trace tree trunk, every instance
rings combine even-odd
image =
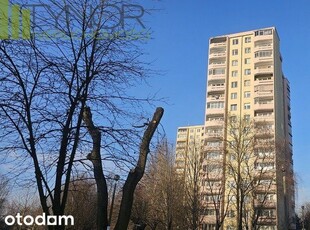
[[[152,119],[148,125],[144,133],[142,141],[140,145],[139,158],[135,168],[130,171],[123,187],[123,194],[121,202],[120,209],[116,225],[114,229],[117,230],[127,230],[131,214],[132,204],[133,204],[134,192],[137,185],[143,176],[145,169],[147,157],[150,150],[149,149],[150,142],[159,124],[164,112],[163,108],[157,108],[154,114]]]
[[[91,111],[89,107],[85,107],[83,113],[83,119],[92,138],[93,142],[93,148],[90,154],[86,157],[92,162],[93,166],[94,177],[96,182],[97,192],[97,230],[102,230],[107,228],[108,224],[108,214],[107,210],[108,206],[108,195],[107,186],[105,178],[103,171],[101,155],[100,151],[101,145],[101,134],[99,128],[93,124]]]

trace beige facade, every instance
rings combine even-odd
[[[294,219],[295,213],[294,183],[292,153],[292,138],[290,106],[290,93],[289,82],[284,76],[282,70],[282,59],[279,47],[279,38],[275,27],[261,29],[210,38],[209,45],[208,76],[207,86],[205,124],[200,126],[200,130],[204,129],[204,135],[200,136],[204,141],[203,160],[201,191],[205,193],[206,200],[213,201],[205,212],[203,230],[216,229],[217,222],[221,224],[221,229],[230,230],[236,229],[238,218],[238,208],[235,201],[240,194],[233,194],[231,187],[237,186],[233,175],[229,173],[232,169],[233,162],[236,158],[232,152],[238,140],[233,140],[231,127],[235,125],[234,130],[238,129],[232,118],[243,122],[252,121],[253,132],[248,132],[249,136],[240,138],[244,143],[253,143],[252,147],[244,150],[249,160],[239,164],[240,168],[247,168],[249,172],[247,179],[250,184],[258,184],[244,197],[250,201],[244,203],[244,209],[249,217],[243,220],[250,225],[255,222],[255,225],[264,230],[277,230],[295,229]],[[187,127],[178,129],[177,150],[177,167],[179,171],[186,168],[186,161],[181,162],[178,158],[178,151],[183,140],[178,136],[186,129],[187,134],[185,142],[189,143],[189,131],[196,128]],[[261,130],[265,130],[263,135]]]
[[[194,162],[198,159],[204,144],[204,127],[203,125],[199,125],[197,126],[193,126],[179,127],[177,132],[176,153],[176,157],[175,164],[177,172],[182,175],[185,175],[192,172],[191,166],[193,162]],[[187,177],[190,178],[190,176]]]

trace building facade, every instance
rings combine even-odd
[[[178,174],[186,176],[187,174],[187,179],[190,179],[193,170],[193,166],[200,157],[204,144],[204,135],[205,131],[203,125],[196,125],[198,126],[193,126],[179,127],[177,132],[176,151],[176,158],[175,163],[176,169]]]
[[[242,229],[284,230],[289,229],[295,229],[295,209],[294,182],[292,152],[292,138],[290,104],[290,90],[289,83],[282,71],[282,58],[279,46],[279,38],[275,27],[261,29],[210,38],[209,45],[208,74],[206,100],[206,109],[203,139],[204,146],[201,152],[203,163],[201,170],[201,193],[203,193],[205,208],[202,229],[223,229],[227,230]],[[181,142],[178,137],[177,144],[177,150]],[[187,164],[184,160],[184,168]]]

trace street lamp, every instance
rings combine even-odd
[[[306,207],[302,206],[301,205],[302,213],[302,230],[305,230],[305,222],[304,224],[305,220],[304,209]]]
[[[110,210],[109,217],[108,226],[111,226],[112,213],[114,204],[115,194],[116,190],[117,182],[120,178],[120,176],[118,175],[114,175],[114,176],[113,180],[115,181],[114,186],[112,197],[111,205]]]
[[[289,220],[287,204],[287,189],[286,182],[287,184],[286,179],[286,170],[284,166],[282,166],[282,174],[283,172],[282,176],[283,190],[284,206],[285,216],[286,225],[290,224],[289,223]]]

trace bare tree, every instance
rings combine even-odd
[[[96,187],[94,181],[83,177],[84,176],[79,176],[73,180],[70,184],[69,188],[68,201],[66,206],[65,213],[74,216],[74,220],[75,224],[73,227],[68,227],[68,229],[81,230],[91,230],[96,228],[96,218],[97,210],[93,207],[96,207]]]
[[[173,229],[175,228],[184,229],[186,225],[185,218],[186,216],[184,203],[183,182],[176,173],[174,165],[174,155],[172,149],[165,140],[158,145],[150,161],[145,178],[141,182],[139,186],[139,192],[135,198],[135,211],[132,216],[132,220],[136,222],[136,223],[141,222],[149,228],[154,230],[157,229]]]
[[[203,211],[204,225],[214,228],[217,230],[221,229],[222,226],[226,217],[232,214],[229,209],[230,205],[230,188],[226,188],[225,177],[225,170],[226,160],[224,152],[224,128],[212,128],[207,128],[205,133],[206,137],[206,143],[202,152],[202,171],[201,169],[202,179],[201,188],[203,196],[202,198],[203,204]],[[219,122],[219,127],[223,127],[223,124]]]
[[[8,180],[4,177],[0,175],[0,227],[4,226],[3,219],[4,212],[5,210],[5,205],[7,201],[7,197],[9,192],[8,184]]]
[[[7,206],[7,215],[11,215],[15,216],[18,212],[21,216],[25,217],[27,215],[35,216],[42,215],[42,209],[39,202],[37,198],[33,196],[33,191],[30,191],[32,190],[28,188],[13,194],[16,196],[15,199],[10,200],[10,201]],[[13,226],[4,225],[9,229],[16,230],[21,230],[25,229],[25,226],[19,225],[16,221]],[[43,226],[39,226],[34,224],[31,228],[33,230],[42,230],[47,229]]]
[[[83,114],[89,105],[102,134],[101,147],[105,150],[102,160],[109,160],[120,166],[133,166],[132,160],[137,156],[132,154],[137,147],[137,140],[140,136],[132,126],[133,120],[145,117],[139,112],[143,103],[149,103],[149,98],[137,98],[128,94],[127,89],[145,80],[149,73],[147,64],[140,60],[143,53],[139,47],[146,35],[138,32],[139,37],[129,36],[123,28],[110,25],[128,25],[123,23],[118,23],[118,17],[111,10],[111,5],[117,3],[113,1],[86,1],[68,0],[59,2],[52,0],[47,5],[42,0],[42,6],[36,9],[36,18],[32,23],[31,32],[28,37],[27,25],[23,25],[24,29],[23,37],[28,39],[12,40],[6,39],[0,41],[0,66],[1,70],[0,93],[2,99],[0,105],[0,139],[3,144],[0,149],[1,155],[6,157],[6,163],[15,160],[16,168],[8,173],[13,177],[23,172],[22,181],[34,178],[43,211],[47,214],[64,215],[69,192],[69,187],[73,170],[87,170],[94,168],[98,193],[106,194],[104,177],[99,160],[93,158],[93,153],[88,156],[94,165],[89,165],[84,153],[90,150],[92,143],[86,135],[89,130],[83,124]],[[143,175],[143,166],[148,150],[148,143],[153,133],[149,132],[142,142],[138,164],[135,170],[129,174],[128,180],[125,184],[124,191],[127,195],[121,208],[121,220],[128,219],[129,205],[136,184]],[[98,226],[106,225],[106,197],[99,201],[103,214],[103,219]],[[49,229],[63,229],[64,226],[50,226]],[[94,145],[94,150],[99,147]]]
[[[224,150],[220,150],[219,152],[215,152],[211,149],[204,151],[204,162],[202,172],[201,171],[202,177],[201,189],[202,197],[202,213],[205,224],[210,224],[214,226],[216,230],[222,229],[221,228],[227,215],[232,213],[230,212],[228,213],[230,205],[230,198],[229,200],[230,193],[230,189],[227,187],[225,191],[225,183],[224,179],[222,158],[223,154],[219,154]],[[224,198],[226,193],[227,199]]]
[[[259,229],[258,223],[264,221],[273,222],[275,214],[273,210],[276,198],[274,177],[275,173],[276,163],[274,159],[275,153],[275,143],[272,131],[263,124],[254,124],[254,121],[243,119],[234,118],[233,121],[229,121],[227,125],[227,138],[225,139],[227,160],[226,161],[226,186],[229,190],[229,195],[230,205],[232,208],[230,216],[232,219],[235,215],[237,229]]]
[[[204,194],[201,188],[202,182],[203,157],[203,142],[200,140],[193,140],[188,146],[186,153],[184,156],[186,163],[186,169],[184,181],[184,193],[185,207],[187,211],[186,219],[188,223],[187,226],[191,229],[199,229],[202,223],[205,210],[205,206],[203,204],[203,198]]]
[[[139,154],[139,158],[135,167],[129,172],[123,188],[122,197],[118,219],[116,223],[115,229],[127,229],[129,223],[135,188],[143,176],[146,167],[147,157],[150,151],[150,143],[163,115],[163,108],[157,108],[152,119],[148,124],[141,141]],[[88,156],[88,159],[92,162],[94,175],[97,187],[97,228],[101,229],[108,226],[107,214],[108,200],[108,194],[106,181],[103,170],[100,150],[101,148],[101,136],[100,129],[94,125],[91,112],[89,107],[84,107],[83,119],[88,129],[93,141],[93,148],[91,152]]]
[[[307,203],[302,204],[302,209],[300,211],[299,218],[300,216],[301,223],[301,227],[304,229],[309,230],[310,228],[310,202],[305,202]]]

